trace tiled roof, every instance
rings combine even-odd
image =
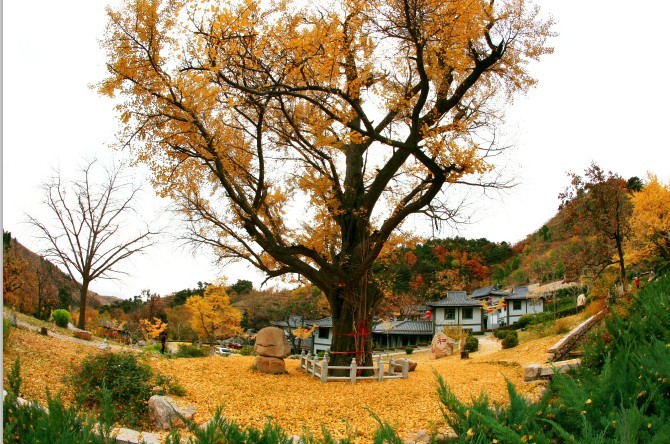
[[[544,298],[544,295],[538,295],[531,293],[527,286],[520,286],[518,287],[513,287],[512,294],[504,299],[509,300],[524,300],[530,297],[535,297]]]
[[[475,290],[471,293],[470,297],[474,299],[483,299],[489,296],[508,297],[511,293],[504,290],[499,289],[494,285]]]
[[[379,323],[373,326],[372,332],[378,334],[401,335],[410,335],[415,334],[432,335],[433,331],[433,321],[422,321],[402,320],[400,321],[393,321],[389,324]]]
[[[470,297],[474,299],[476,299],[488,296],[492,293],[492,291],[496,289],[497,288],[493,285],[489,286],[475,290],[471,293]]]
[[[332,316],[327,316],[329,317],[324,318],[314,321],[315,324],[319,327],[327,328],[331,328],[333,327]]]
[[[453,307],[467,307],[474,306],[481,307],[480,303],[468,297],[465,291],[448,291],[447,296],[443,299],[439,301],[435,302],[428,302],[427,305],[433,307],[444,307],[448,306]]]

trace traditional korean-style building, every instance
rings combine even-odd
[[[429,320],[397,320],[393,321],[376,323],[372,328],[373,342],[377,348],[404,347],[409,346],[428,345],[431,341],[434,333],[433,322]]]
[[[444,327],[460,325],[463,329],[467,329],[473,332],[479,332],[484,330],[484,316],[481,302],[479,302],[467,296],[466,291],[448,291],[446,297],[436,302],[429,302],[426,305],[433,309],[433,328],[434,332],[441,331]]]
[[[531,292],[527,286],[521,286],[517,287],[513,287],[511,294],[505,298],[507,305],[505,321],[507,325],[512,324],[517,322],[521,316],[526,314],[535,315],[544,311],[545,299],[544,295]]]

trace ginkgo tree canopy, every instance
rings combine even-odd
[[[368,275],[371,266],[390,244],[403,221],[412,213],[447,219],[454,213],[446,204],[448,183],[479,184],[493,167],[486,159],[497,146],[482,142],[501,118],[503,108],[515,93],[526,91],[534,82],[527,64],[550,52],[551,20],[541,20],[538,8],[523,0],[485,1],[474,0],[256,1],[205,2],[199,1],[126,0],[119,9],[109,9],[109,24],[104,41],[110,74],[99,86],[100,92],[123,99],[118,108],[123,127],[122,142],[135,151],[137,160],[150,165],[156,190],[178,202],[191,227],[191,240],[213,246],[221,259],[245,259],[272,277],[296,272],[324,291],[330,303],[335,329],[357,330],[348,323],[369,324],[370,311],[382,296]]]

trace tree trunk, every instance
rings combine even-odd
[[[621,236],[616,236],[616,246],[618,255],[620,270],[620,277],[622,286],[623,294],[626,295],[627,293],[626,285],[627,283],[626,281],[625,264],[624,260],[623,241]]]
[[[372,366],[372,316],[374,304],[376,297],[366,294],[373,288],[364,284],[358,288],[338,288],[334,299],[336,303],[331,305],[333,325],[333,336],[330,354],[330,365],[337,366],[349,366],[353,357],[359,366]],[[335,372],[339,375],[349,375],[348,370]]]
[[[89,284],[89,280],[84,280],[80,288],[80,303],[79,318],[77,327],[82,330],[86,330],[86,316],[87,294]]]

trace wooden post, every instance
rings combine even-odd
[[[406,379],[408,378],[409,364],[409,359],[405,359],[403,363],[402,376],[405,380]]]
[[[312,375],[315,377],[317,377],[318,356],[319,355],[315,355],[313,360],[312,367]]]
[[[351,382],[354,383],[356,382],[357,370],[357,363],[355,358],[352,358],[352,360],[350,368],[350,374]]]
[[[384,375],[384,364],[381,355],[380,356],[379,354],[377,363],[378,373],[378,381],[381,382],[383,381]]]
[[[321,382],[327,382],[328,370],[328,359],[327,355],[324,355],[324,356],[321,363],[321,373],[320,378],[321,376]]]
[[[309,374],[310,370],[310,366],[309,368],[311,356],[311,352],[308,352],[306,356],[305,365],[305,369]]]
[[[41,334],[47,336],[48,336],[48,331],[47,327],[42,326],[40,329]]]
[[[389,363],[389,375],[392,376],[395,374],[395,360],[392,356],[391,359]]]

